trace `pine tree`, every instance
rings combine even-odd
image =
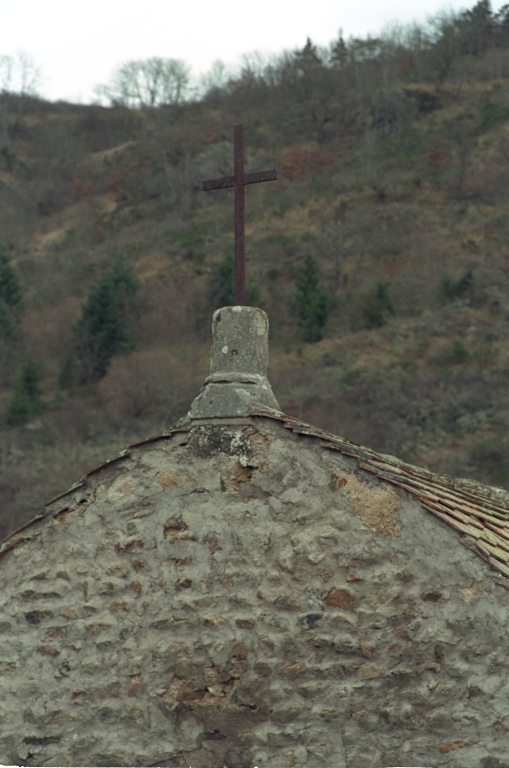
[[[46,405],[41,399],[41,387],[42,373],[40,365],[32,358],[28,358],[22,365],[15,379],[13,394],[7,404],[4,422],[11,426],[22,424],[30,419],[41,415],[46,409]]]
[[[106,374],[112,357],[117,354],[125,354],[133,350],[135,343],[134,327],[129,317],[130,304],[139,289],[139,281],[131,265],[122,257],[118,257],[110,270],[99,277],[92,286],[87,299],[82,308],[81,317],[74,328],[74,345],[73,352],[64,365],[60,379],[62,386],[68,386],[76,381],[80,383],[89,383],[97,381]]]
[[[0,247],[0,327],[7,338],[12,341],[17,337],[17,327],[15,312],[15,308],[21,305],[22,297],[21,284],[17,273],[11,262],[7,247]]]
[[[222,261],[218,263],[214,266],[210,287],[210,294],[211,302],[214,308],[218,308],[235,304],[235,266],[233,249],[227,251]],[[249,274],[246,278],[246,304],[250,306],[257,306],[260,301],[260,293],[259,286]]]
[[[323,330],[330,315],[333,305],[333,298],[331,293],[321,281],[318,263],[312,255],[307,254],[303,267],[299,270],[296,281],[296,293],[293,300],[293,306],[297,314],[299,329],[299,334],[304,341],[311,342],[319,341],[323,336]]]
[[[461,37],[461,49],[463,54],[478,56],[486,51],[491,44],[494,31],[496,18],[492,10],[490,0],[479,0],[472,8],[461,13],[459,20],[459,26]]]

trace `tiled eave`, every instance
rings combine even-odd
[[[476,481],[455,478],[445,475],[439,475],[425,469],[414,466],[390,455],[381,454],[284,414],[272,415],[261,412],[253,415],[272,418],[280,421],[295,434],[304,435],[320,439],[322,446],[358,460],[360,468],[375,475],[381,480],[388,482],[405,490],[418,500],[424,507],[452,527],[469,537],[464,543],[484,559],[502,575],[494,579],[504,587],[509,588],[509,493],[505,490],[484,485]]]

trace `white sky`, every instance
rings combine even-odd
[[[196,76],[206,71],[216,59],[233,65],[242,54],[257,50],[274,53],[303,46],[308,35],[315,44],[326,45],[343,29],[344,36],[375,34],[387,23],[420,21],[444,8],[444,0],[423,0],[419,3],[404,0],[250,0],[102,0],[0,0],[0,54],[14,55],[20,49],[30,54],[43,72],[43,80],[39,90],[45,98],[87,102],[92,101],[94,87],[108,82],[113,70],[122,62],[155,56],[182,59],[191,65]],[[445,7],[456,10],[473,6],[476,0],[449,0]],[[504,2],[493,0],[494,9]]]

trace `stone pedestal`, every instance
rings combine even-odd
[[[193,402],[188,415],[192,419],[239,417],[244,417],[259,409],[269,409],[281,411],[266,375],[268,359],[268,331],[269,325],[266,313],[258,308],[238,306],[220,308],[213,314],[212,335],[211,372],[200,393]]]

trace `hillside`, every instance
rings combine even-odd
[[[446,25],[424,52],[409,41],[336,41],[327,60],[311,44],[262,72],[248,67],[235,79],[186,104],[140,109],[50,103],[9,93],[0,96],[4,128],[0,143],[0,240],[4,261],[19,282],[22,297],[0,310],[0,537],[24,522],[48,499],[129,442],[165,429],[186,411],[208,371],[210,313],[229,293],[229,257],[233,243],[233,194],[230,190],[202,193],[201,180],[232,173],[232,125],[244,123],[248,171],[277,167],[279,181],[252,186],[246,192],[248,272],[252,294],[269,315],[271,326],[270,380],[283,409],[350,439],[432,469],[509,487],[509,344],[509,45],[500,19],[476,51],[455,44],[446,74],[441,68]],[[130,340],[89,376],[62,373],[79,358],[78,327],[85,328],[83,308],[119,262],[137,276],[138,286],[122,304]],[[29,363],[38,410],[23,418],[7,418]],[[315,289],[327,297],[327,322],[307,326],[303,306]],[[457,22],[464,35],[480,25],[477,16],[468,28],[464,15]]]

